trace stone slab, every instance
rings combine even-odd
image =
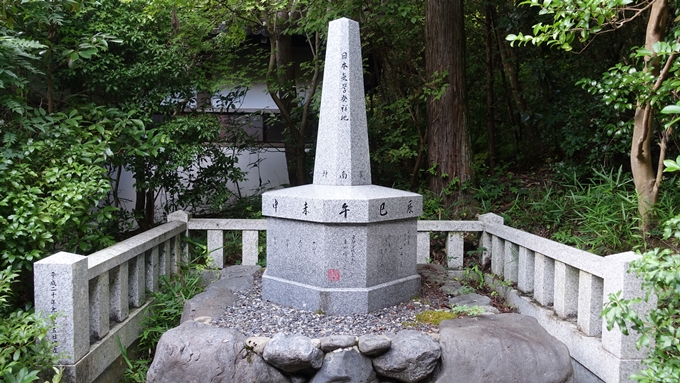
[[[264,193],[262,197],[262,214],[268,217],[285,218],[313,222],[336,223],[362,223],[377,222],[419,217],[422,213],[422,196],[416,193],[398,190],[375,185],[350,186],[303,185],[299,187],[275,190]]]
[[[328,315],[345,315],[357,313],[366,313],[397,304],[417,295],[420,290],[420,276],[415,275],[368,288],[323,288],[269,276],[266,270],[262,280],[262,299],[303,310],[312,311],[321,311]]]

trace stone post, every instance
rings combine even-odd
[[[535,267],[534,265],[535,255],[534,251],[530,250],[525,247],[519,247],[518,272],[518,289],[525,293],[533,293],[534,287],[534,277]]]
[[[430,258],[430,234],[429,230],[424,232],[417,232],[417,264],[424,264],[428,262]]]
[[[603,279],[582,270],[579,270],[579,276],[578,307],[577,322],[578,328],[588,336],[599,336],[602,332],[602,320],[600,314],[602,310],[603,298]]]
[[[178,265],[185,265],[189,263],[188,247],[185,241],[182,241],[180,237],[176,237],[174,247],[174,257],[175,262],[171,264],[171,273],[178,273]],[[176,221],[187,223],[192,218],[192,214],[181,210],[168,214],[167,218],[167,222]],[[183,236],[188,237],[188,228]]]
[[[259,235],[259,231],[255,230],[242,230],[242,265],[256,265],[258,261],[258,253]]]
[[[449,232],[447,236],[446,248],[447,260],[447,264],[450,269],[457,270],[462,270],[464,265],[464,233],[460,232]]]
[[[630,252],[626,252],[618,254],[607,256],[605,264],[606,268],[603,288],[604,302],[607,302],[609,294],[613,294],[621,291],[621,299],[631,299],[643,296],[641,279],[634,274],[628,272],[630,264],[633,260],[640,258],[640,255]],[[630,335],[626,336],[621,333],[616,325],[610,332],[606,327],[606,321],[602,322],[602,344],[605,349],[621,359],[641,359],[646,355],[647,349],[638,350],[635,346],[638,336],[635,331],[630,330]],[[656,305],[656,300],[648,303],[643,302],[635,306],[635,311],[642,317],[647,314],[652,307]]]
[[[220,230],[207,230],[207,249],[209,254],[213,261],[213,266],[221,270],[224,266],[224,234],[223,230],[219,229]]]
[[[481,246],[485,249],[482,254],[480,261],[484,264],[492,257],[493,250],[493,236],[485,231],[482,232],[481,241]],[[478,220],[484,224],[503,225],[504,221],[503,217],[497,215],[492,213],[488,213],[479,216]],[[496,251],[501,251],[500,249],[496,249]]]
[[[46,317],[50,315],[57,315],[54,325],[49,331],[48,339],[53,342],[53,352],[61,356],[59,363],[64,364],[74,364],[88,352],[90,347],[89,302],[88,292],[89,288],[87,257],[64,252],[60,252],[34,263],[34,287],[36,312],[41,312]]]

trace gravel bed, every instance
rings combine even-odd
[[[257,275],[254,282],[254,289],[235,293],[236,297],[235,305],[227,308],[223,316],[212,322],[213,325],[235,329],[247,336],[262,336],[271,337],[277,333],[282,332],[288,335],[297,334],[315,338],[333,335],[354,335],[395,333],[404,329],[418,330],[424,332],[439,333],[438,326],[415,322],[415,315],[423,311],[436,309],[428,299],[413,300],[366,314],[356,314],[341,316],[327,315],[291,308],[267,301],[261,300],[261,275]]]

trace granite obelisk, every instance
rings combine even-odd
[[[419,292],[420,278],[416,270],[417,217],[422,213],[422,195],[373,185],[371,181],[360,40],[358,22],[343,18],[330,22],[329,29],[313,184],[268,192],[263,195],[263,213],[267,218],[267,267],[263,276],[262,295],[264,299],[292,307],[331,314],[366,313],[408,300]]]

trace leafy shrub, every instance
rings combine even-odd
[[[3,319],[0,323],[0,380],[8,383],[13,382],[29,383],[38,379],[38,374],[47,367],[56,364],[58,357],[52,353],[51,345],[48,339],[48,330],[51,324],[39,314],[36,314],[29,306],[25,309],[13,309],[8,303],[11,287],[18,274],[8,268],[0,272],[0,314]],[[57,374],[54,381],[59,381],[59,374]]]
[[[629,335],[628,326],[641,335],[636,344],[637,348],[649,347],[649,351],[643,363],[646,367],[631,377],[641,382],[652,383],[674,383],[680,381],[680,255],[669,249],[654,249],[643,254],[641,258],[631,263],[630,270],[642,278],[645,294],[644,298],[621,299],[621,293],[611,294],[603,312],[609,330],[617,325],[625,335]],[[680,215],[667,223],[665,238],[674,237],[680,240]],[[635,311],[634,306],[642,301],[649,302],[654,295],[658,300],[657,307],[653,308],[648,314],[640,315]]]
[[[13,270],[31,270],[32,264],[50,252],[61,249],[82,254],[112,244],[112,239],[98,229],[98,225],[111,218],[111,208],[94,209],[104,198],[111,187],[103,165],[109,151],[105,114],[111,112],[95,107],[87,107],[80,110],[48,114],[42,109],[32,110],[23,122],[23,128],[15,127],[0,132],[3,142],[0,146],[2,157],[0,161],[0,268],[11,266]]]
[[[642,280],[642,288],[645,293],[643,298],[621,299],[621,293],[610,294],[602,314],[610,331],[616,324],[625,335],[629,334],[628,327],[641,334],[636,343],[637,348],[648,347],[649,351],[642,363],[646,366],[631,378],[646,383],[674,383],[680,381],[680,253],[667,248],[662,250],[657,248],[644,253],[641,258],[631,262],[629,271],[637,274]],[[680,238],[680,215],[676,215],[664,224],[664,239],[677,242]],[[655,297],[657,301],[656,307],[652,308],[649,313],[641,315],[636,312],[634,306],[644,301],[650,303]],[[680,171],[678,164],[679,156],[677,160],[665,160],[666,172]]]

